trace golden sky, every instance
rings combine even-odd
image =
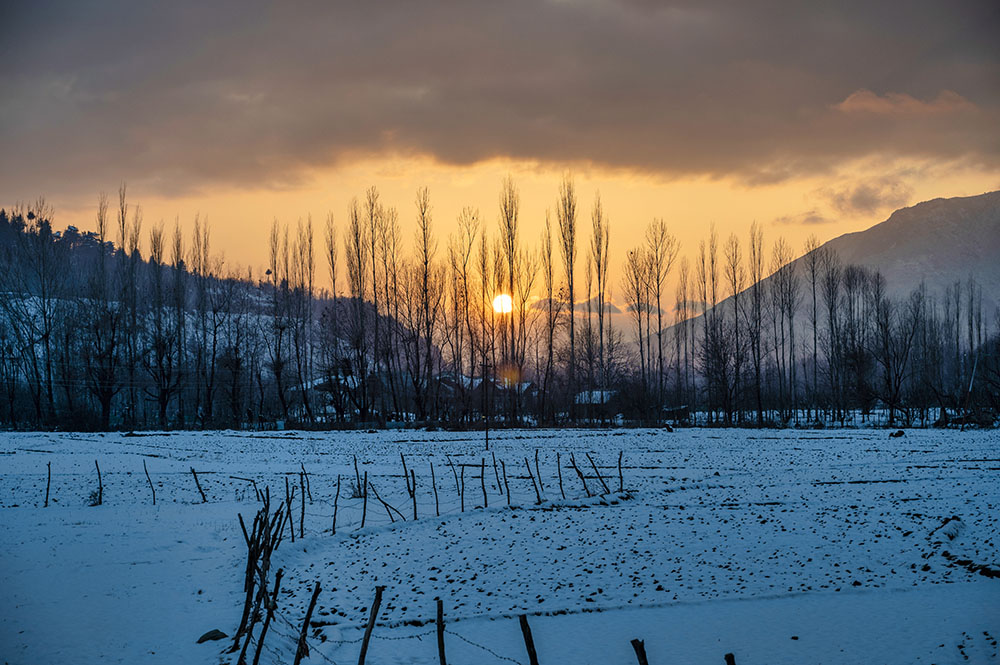
[[[300,185],[278,189],[223,189],[213,193],[163,197],[132,185],[129,199],[142,205],[144,226],[163,219],[169,228],[176,218],[189,234],[196,214],[211,223],[213,252],[221,254],[229,268],[253,267],[256,274],[267,261],[267,235],[274,219],[293,225],[311,215],[318,240],[328,211],[341,231],[352,195],[361,198],[369,185],[376,184],[385,205],[398,209],[405,244],[413,237],[416,187],[429,187],[435,228],[440,238],[442,258],[448,235],[455,231],[457,214],[466,206],[478,207],[489,233],[496,233],[501,178],[510,173],[521,193],[520,233],[524,246],[537,247],[547,209],[553,211],[562,174],[570,173],[578,189],[581,258],[590,232],[590,208],[598,191],[611,222],[611,260],[614,288],[618,291],[619,269],[629,249],[641,242],[645,227],[654,217],[662,217],[681,244],[681,255],[691,259],[713,223],[721,239],[734,232],[745,242],[750,223],[755,220],[763,227],[767,244],[782,236],[799,250],[812,233],[822,242],[847,232],[862,230],[886,218],[895,208],[937,197],[976,195],[1000,187],[998,175],[942,166],[930,169],[925,177],[908,179],[901,191],[875,191],[883,197],[870,202],[842,200],[856,194],[857,182],[878,181],[884,171],[876,165],[858,164],[836,177],[820,176],[754,186],[728,179],[703,177],[669,179],[641,173],[574,165],[552,167],[508,160],[493,160],[469,166],[446,166],[426,158],[371,158],[342,167],[313,172]],[[95,204],[86,202],[79,207],[59,206],[57,201],[57,222],[92,230]],[[319,266],[322,283],[326,285],[325,266]],[[582,257],[577,266],[582,280]]]

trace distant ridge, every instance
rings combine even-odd
[[[945,289],[958,281],[965,283],[972,276],[983,289],[983,314],[992,318],[994,309],[1000,302],[1000,190],[974,196],[932,199],[896,210],[885,220],[865,230],[841,235],[823,244],[816,252],[827,248],[837,255],[842,265],[859,265],[878,270],[885,279],[888,295],[897,298],[905,298],[923,282],[926,286],[928,295],[939,301]],[[797,273],[802,280],[807,273],[807,254],[793,261]]]
[[[982,289],[983,316],[988,327],[994,327],[1000,304],[1000,190],[974,196],[933,199],[896,210],[885,220],[865,230],[845,234],[830,240],[813,251],[833,250],[843,265],[859,265],[878,270],[885,279],[887,294],[896,299],[904,299],[923,282],[930,297],[940,304],[945,290],[960,281],[965,294],[965,284],[971,276]],[[800,281],[800,302],[796,326],[805,334],[807,301],[807,254],[792,261]],[[730,296],[715,306],[728,312],[732,305]],[[765,248],[765,268],[769,259],[769,249]],[[771,276],[761,282],[768,287]],[[690,321],[700,321],[700,313]],[[741,295],[750,293],[748,287]]]
[[[973,276],[983,290],[984,314],[991,317],[1000,297],[1000,190],[976,196],[934,199],[897,210],[886,220],[866,230],[843,235],[831,240],[824,245],[837,253],[842,263],[868,266],[879,270],[885,278],[889,294],[898,297],[905,296],[924,281],[930,295],[939,299],[944,288]],[[800,264],[796,269],[803,269],[804,257],[797,260]]]

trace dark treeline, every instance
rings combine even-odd
[[[77,429],[384,425],[407,422],[478,428],[487,417],[495,425],[687,422],[724,425],[993,423],[1000,404],[1000,314],[984,312],[982,291],[973,278],[932,295],[922,286],[903,300],[891,298],[878,271],[841,263],[835,254],[810,239],[800,260],[782,238],[765,251],[763,233],[753,224],[746,239],[732,235],[721,246],[713,228],[693,261],[678,260],[679,244],[662,220],[653,220],[612,284],[609,257],[611,225],[598,195],[588,212],[579,210],[574,183],[566,178],[539,233],[527,238],[521,224],[518,189],[509,178],[501,186],[496,233],[488,233],[478,209],[463,209],[455,232],[442,242],[434,230],[429,192],[421,188],[414,203],[415,237],[404,244],[398,211],[383,204],[375,187],[350,203],[345,219],[315,229],[311,217],[292,226],[274,223],[268,236],[269,262],[263,275],[228,267],[212,250],[209,224],[196,218],[189,235],[160,223],[144,228],[141,208],[130,203],[123,185],[115,202],[99,197],[95,232],[52,231],[52,212],[44,201],[0,213],[0,423],[8,427]],[[610,304],[617,286],[625,313]]]

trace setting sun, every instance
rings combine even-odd
[[[504,314],[511,313],[513,308],[513,304],[512,297],[507,294],[499,294],[494,299],[492,304],[493,308],[496,313]]]

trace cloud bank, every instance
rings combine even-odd
[[[872,155],[894,158],[958,160],[992,169],[1000,168],[999,8],[990,2],[800,3],[589,1],[469,3],[449,2],[142,3],[102,0],[91,3],[22,3],[5,7],[0,29],[0,194],[24,196],[74,185],[89,193],[125,177],[167,194],[221,186],[292,187],[313,170],[383,153],[429,156],[446,164],[463,165],[497,157],[561,164],[581,163],[673,177],[700,175],[760,184],[829,171],[839,163]],[[865,207],[865,195],[855,192],[843,198],[844,206]]]

